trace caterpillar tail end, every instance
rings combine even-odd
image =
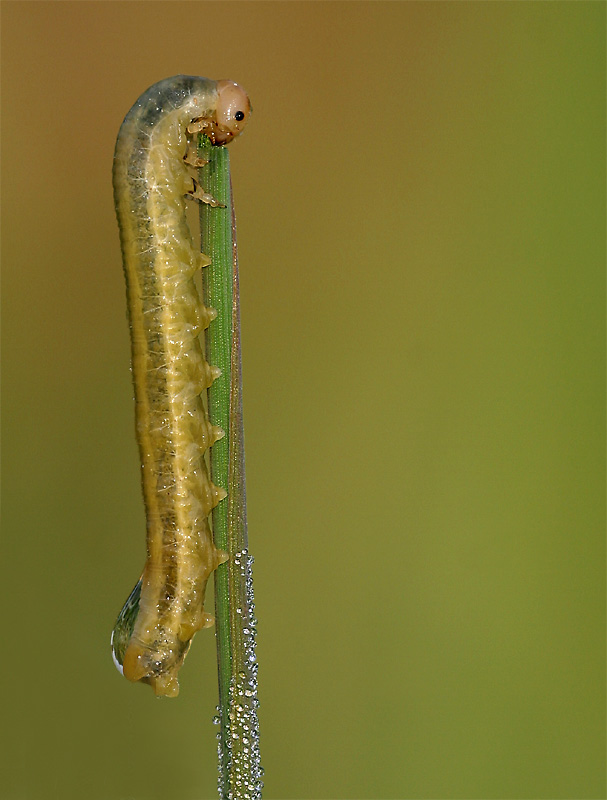
[[[139,645],[131,639],[139,609],[142,582],[141,578],[132,591],[119,614],[111,635],[112,658],[117,669],[129,681],[147,683],[152,687],[156,696],[176,697],[179,692],[179,683],[175,675],[183,659],[177,664],[174,672],[168,671],[158,675],[150,675],[146,648]],[[188,644],[183,655],[190,648]]]
[[[194,624],[183,626],[182,635],[173,648],[169,648],[166,653],[168,657],[160,668],[158,654],[154,654],[146,644],[133,635],[140,606],[142,579],[140,579],[129,596],[118,616],[111,637],[112,658],[117,669],[127,680],[150,685],[157,697],[176,697],[179,693],[179,684],[177,674],[190,648],[193,635],[198,630],[213,625],[215,617],[201,610]]]
[[[124,677],[133,682],[141,681],[150,685],[156,696],[176,697],[179,693],[179,685],[176,674],[181,662],[176,665],[174,670],[167,671],[160,674],[150,674],[149,653],[148,649],[134,641],[129,644],[125,653],[122,667]]]

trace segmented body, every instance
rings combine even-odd
[[[204,453],[224,432],[210,423],[200,395],[219,373],[205,361],[198,337],[215,315],[202,304],[193,279],[197,268],[209,262],[194,248],[185,213],[185,193],[192,190],[192,174],[184,159],[188,146],[187,126],[195,119],[213,118],[217,101],[217,82],[206,79],[181,76],[157,83],[139,98],[123,122],[117,141],[114,164],[114,190],[126,279],[132,344],[132,363],[136,408],[136,420],[147,521],[147,559],[141,580],[139,607],[131,635],[118,659],[127,678],[149,682],[157,694],[174,695],[178,692],[177,674],[195,632],[214,621],[204,610],[204,593],[210,573],[227,557],[215,548],[207,518],[212,509],[225,495],[225,490],[212,485],[203,459]]]

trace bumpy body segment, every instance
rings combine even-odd
[[[149,682],[157,695],[177,695],[177,674],[196,631],[213,623],[213,618],[204,611],[204,596],[209,575],[227,557],[214,546],[207,516],[227,493],[210,482],[203,454],[224,432],[209,421],[200,395],[219,374],[203,357],[198,335],[213,320],[215,312],[203,306],[194,283],[195,271],[209,260],[194,248],[185,213],[185,194],[193,190],[192,170],[184,160],[193,139],[187,129],[196,120],[204,121],[194,130],[204,130],[205,119],[212,131],[217,116],[218,82],[203,78],[180,76],[157,83],[141,96],[126,117],[118,135],[114,163],[114,191],[126,280],[132,345],[132,366],[135,394],[136,420],[147,521],[147,558],[140,583],[139,607],[130,638],[117,661],[128,680]]]

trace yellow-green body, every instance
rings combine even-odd
[[[148,681],[159,695],[175,695],[178,691],[177,675],[195,631],[214,622],[204,610],[204,593],[210,574],[226,556],[215,548],[207,517],[226,493],[211,483],[203,458],[205,452],[224,432],[210,424],[200,396],[219,373],[204,360],[198,337],[215,314],[201,303],[193,278],[197,268],[209,262],[194,249],[185,214],[185,193],[192,190],[192,177],[184,159],[188,144],[187,127],[194,119],[212,117],[217,100],[217,84],[209,79],[179,76],[154,85],[135,104],[123,122],[117,141],[114,164],[114,191],[126,280],[131,334],[137,429],[147,521],[147,558],[142,577],[138,615],[120,663],[127,679]]]

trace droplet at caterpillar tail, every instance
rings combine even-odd
[[[150,683],[157,695],[176,696],[179,690],[177,675],[196,631],[213,624],[213,617],[204,610],[204,595],[209,576],[228,556],[214,546],[208,519],[209,512],[226,496],[226,489],[211,484],[203,454],[225,433],[208,418],[201,396],[220,373],[204,359],[198,336],[216,317],[216,312],[202,304],[193,279],[197,270],[209,264],[209,258],[195,250],[184,207],[188,197],[213,207],[222,205],[198,184],[195,169],[207,163],[197,155],[197,137],[202,132],[216,145],[228,144],[245,126],[251,110],[247,94],[234,82],[178,75],[155,84],[138,99],[125,118],[117,138],[113,173],[114,193],[126,282],[130,323],[137,432],[147,524],[147,557],[143,573],[120,613],[112,634],[112,650],[116,666],[130,680]]]

